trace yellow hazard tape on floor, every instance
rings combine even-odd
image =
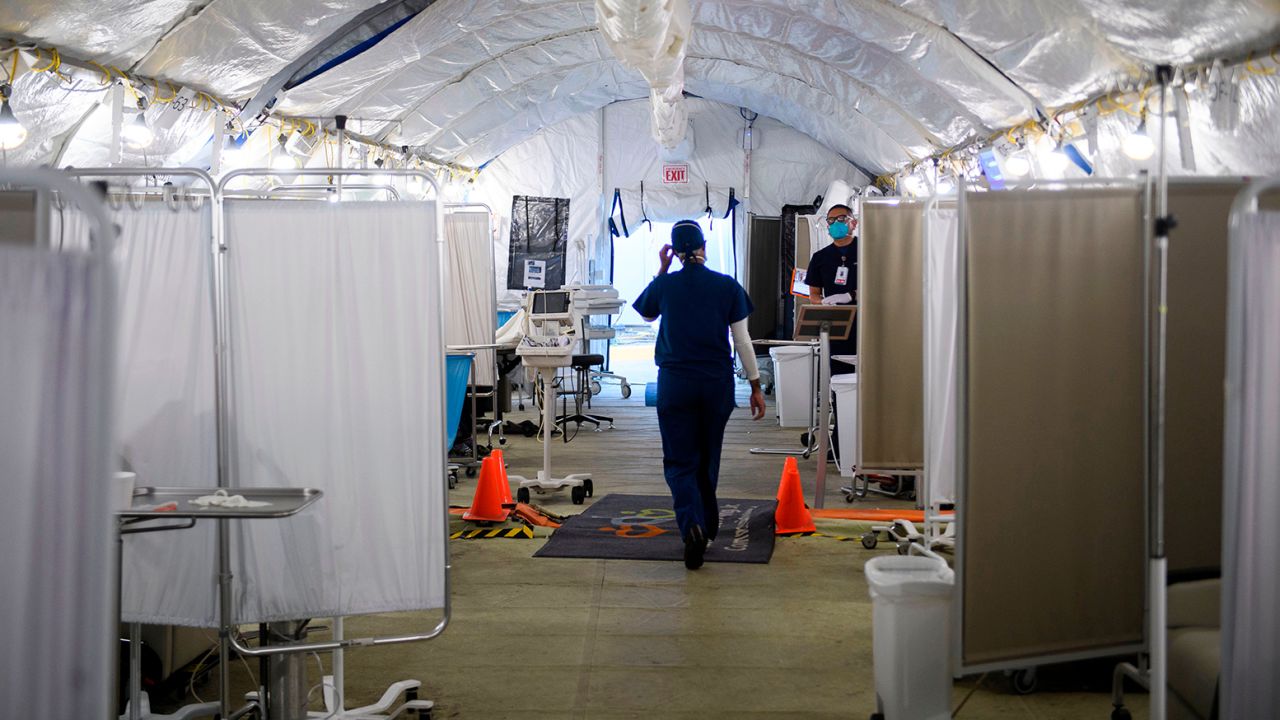
[[[532,539],[534,534],[531,528],[524,526],[518,527],[490,528],[478,528],[455,531],[450,535],[450,539]]]

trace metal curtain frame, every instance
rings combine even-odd
[[[864,427],[863,409],[865,393],[860,376],[859,381],[858,401],[856,413],[859,439],[856,444],[857,454],[855,466],[854,486],[856,487],[857,475],[862,474],[863,467],[861,434]],[[896,197],[878,197],[874,198],[863,198],[861,203],[864,207],[868,205],[920,205],[922,214],[927,210],[928,202],[917,199],[908,199]],[[874,468],[876,472],[897,475],[919,478],[923,476],[924,469]],[[859,294],[865,287],[865,264],[858,258],[858,282]],[[857,322],[859,356],[861,355],[864,343],[865,322]],[[917,485],[917,505],[923,496]],[[862,238],[860,238],[858,252],[861,256],[863,249]],[[866,214],[864,210],[859,220],[865,224]],[[860,296],[854,303],[861,306],[862,299]],[[861,375],[862,365],[861,360],[857,366]]]
[[[1259,213],[1259,199],[1263,193],[1280,188],[1280,175],[1254,181],[1239,193],[1232,205],[1229,216],[1228,314],[1227,323],[1226,400],[1227,413],[1224,418],[1224,523],[1223,550],[1225,555],[1230,547],[1234,552],[1236,539],[1230,528],[1235,526],[1235,490],[1242,471],[1238,453],[1232,451],[1243,443],[1240,415],[1236,410],[1242,402],[1242,381],[1246,302],[1242,280],[1243,262],[1239,239],[1240,225],[1243,216]],[[1236,593],[1232,581],[1237,579],[1233,570],[1223,563],[1223,575],[1221,611],[1224,617],[1231,610]],[[1221,698],[1231,697],[1229,682],[1231,674],[1224,671],[1220,676]],[[1226,647],[1230,642],[1230,636],[1224,633],[1222,658],[1225,664],[1231,656]]]
[[[216,247],[220,214],[216,181],[205,171],[193,168],[79,168],[64,170],[64,174],[77,178],[114,178],[149,177],[157,175],[185,177],[204,184],[209,190],[211,222],[206,248],[211,252]],[[129,623],[129,665],[130,669],[128,691],[130,718],[141,718],[141,652],[140,623]],[[171,189],[164,186],[147,186],[143,188],[130,188],[124,192],[128,203],[134,207],[131,199],[136,196],[149,194],[157,189],[166,192]],[[211,282],[210,310],[212,316],[216,306],[216,296]],[[216,405],[218,401],[217,380],[215,375],[215,418],[221,414]],[[215,441],[219,458],[222,439],[218,437]],[[117,607],[115,613],[117,623],[124,608]],[[123,588],[119,587],[117,594],[117,604],[122,597]],[[122,575],[123,568],[118,566],[116,573]],[[122,546],[117,556],[122,560]],[[123,579],[117,579],[118,585]]]
[[[492,431],[498,427],[501,440],[502,420],[498,411],[499,386],[501,379],[497,345],[491,347],[484,346],[477,349],[492,351],[494,379],[491,389],[482,395],[477,392],[478,388],[475,357],[472,358],[468,388],[468,392],[471,409],[472,445],[471,463],[478,466],[481,460],[479,453],[478,422],[476,407],[476,402],[479,397],[491,398],[493,405],[494,421],[489,427],[490,448],[492,444]],[[489,260],[489,296],[491,303],[486,318],[486,322],[493,322],[492,330],[489,334],[490,342],[495,338],[497,330],[496,316],[497,318],[496,256],[493,246],[495,229],[494,214],[491,207],[487,203],[477,202],[444,203],[445,214],[463,211],[467,208],[478,208],[483,210],[487,216],[489,232],[486,241],[486,250]],[[448,442],[452,444],[454,438],[449,438]],[[479,346],[464,346],[473,349]],[[448,243],[447,237],[445,241],[446,247]]]
[[[108,268],[116,246],[116,234],[103,202],[84,186],[69,179],[65,173],[41,169],[0,168],[0,185],[29,188],[63,194],[90,218],[89,254],[100,256]],[[115,358],[117,342],[116,278],[113,272],[106,271],[91,301],[102,309],[104,325],[97,343],[105,358]],[[108,562],[113,568],[106,576],[115,578],[114,587],[102,588],[109,600],[100,608],[102,625],[109,632],[95,641],[104,644],[104,657],[115,657],[119,611],[119,566],[115,552],[108,552]],[[102,707],[110,709],[113,718],[118,684],[118,664],[112,661],[108,671],[106,687],[96,688],[104,694],[98,699]],[[104,412],[113,407],[116,393],[114,381],[108,381],[100,390],[99,409]],[[101,458],[102,467],[109,467],[110,451]],[[41,249],[46,252],[58,252],[50,247]],[[113,427],[113,418],[108,417],[107,422]],[[114,528],[114,519],[107,526]]]
[[[347,648],[398,644],[430,640],[440,635],[451,621],[451,573],[448,522],[442,524],[441,538],[444,551],[444,599],[443,616],[434,628],[426,632],[389,636],[345,639],[322,642],[302,642],[252,648],[242,643],[231,630],[235,627],[229,583],[223,586],[220,604],[221,624],[231,647],[241,654],[256,657],[271,655],[340,650]],[[364,169],[312,168],[280,171],[262,168],[247,168],[233,171],[223,176],[217,186],[219,194],[225,192],[231,181],[243,177],[315,176],[350,176],[368,174]],[[219,305],[221,313],[218,365],[224,375],[228,370],[227,344],[230,319],[227,306],[227,278],[226,257],[229,247],[224,232],[220,237],[215,262],[220,280],[221,299]],[[431,175],[422,171],[405,169],[379,170],[380,176],[419,177],[435,190],[435,238],[438,264],[444,267],[443,210],[440,187]],[[230,540],[225,521],[220,521],[218,536],[221,575],[230,580]],[[447,440],[440,437],[442,460],[440,468],[441,497],[444,507],[448,508],[447,469]],[[445,369],[442,361],[435,370],[437,387],[445,387]],[[220,485],[226,486],[229,464],[220,463]],[[441,392],[438,410],[440,416],[445,417],[447,410],[445,394]],[[435,289],[438,304],[443,308],[444,296],[442,287],[438,282]],[[443,337],[439,347],[444,348]]]
[[[958,379],[957,405],[956,492],[955,584],[952,603],[952,668],[956,677],[993,671],[1024,669],[1045,664],[1061,663],[1144,652],[1149,648],[1148,623],[1143,623],[1144,642],[1134,644],[970,665],[963,662],[965,556],[963,550],[967,533],[967,521],[964,517],[968,491],[967,450],[969,431],[967,420],[969,363],[968,357],[969,297],[967,281],[969,238],[966,228],[969,212],[967,197],[971,191],[963,179],[958,184],[957,208],[959,241],[959,257],[958,270],[964,284],[959,295],[959,315],[957,327]],[[1074,180],[1056,181],[1041,189],[1080,189],[1106,187],[1134,190],[1147,190],[1143,219],[1150,216],[1149,179],[1120,181]],[[1150,382],[1149,377],[1144,380],[1143,396],[1148,418],[1145,446],[1150,447],[1150,394],[1146,388]],[[1150,491],[1150,451],[1145,454],[1146,475],[1143,487]],[[1149,322],[1149,293],[1144,293],[1144,322]],[[1145,591],[1144,606],[1150,609],[1150,587]],[[1149,374],[1150,357],[1144,357],[1144,376]],[[1144,341],[1144,356],[1150,356],[1150,343]],[[1150,243],[1143,240],[1146,251],[1150,252]],[[1151,532],[1145,532],[1144,537],[1149,544]],[[1148,511],[1146,521],[1151,524]],[[1150,275],[1150,267],[1145,274]]]
[[[928,390],[930,373],[929,359],[933,351],[927,320],[923,325],[922,349],[924,358],[922,377],[924,422],[926,426],[923,439],[924,461],[920,474],[917,478],[917,496],[924,512],[925,547],[930,550],[932,541],[941,535],[939,528],[943,523],[953,522],[955,516],[945,517],[940,516],[940,508],[933,507],[934,503],[932,476],[933,471],[928,460],[932,457],[932,447],[936,440],[928,430],[931,411],[936,401]],[[922,272],[923,314],[928,317],[931,295],[928,254],[928,221],[930,214],[945,205],[946,209],[957,210],[958,199],[949,196],[944,198],[938,194],[927,198],[922,212],[924,216],[921,229],[922,255]]]

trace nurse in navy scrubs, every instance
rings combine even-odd
[[[724,429],[735,406],[733,364],[729,342],[730,334],[752,388],[750,403],[753,420],[760,420],[766,411],[755,358],[747,328],[747,319],[753,308],[746,292],[735,279],[705,268],[705,239],[697,222],[685,219],[673,227],[671,244],[660,249],[660,272],[635,302],[632,307],[649,322],[662,317],[654,356],[659,369],[657,411],[663,446],[664,472],[673,497],[677,521],[684,540],[684,561],[689,570],[701,567],[707,543],[716,537],[719,524],[716,490]],[[682,269],[668,273],[673,256],[681,259]]]

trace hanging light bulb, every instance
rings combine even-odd
[[[275,151],[271,163],[271,167],[275,170],[281,171],[296,170],[298,166],[297,160],[285,149],[285,143],[288,137],[282,134],[279,139],[279,144]]]
[[[17,148],[26,140],[28,133],[26,129],[13,113],[8,100],[11,90],[10,85],[0,86],[0,132],[0,150],[8,151]]]
[[[1137,129],[1132,133],[1124,138],[1122,145],[1122,149],[1126,156],[1137,161],[1144,161],[1152,157],[1155,151],[1155,144],[1147,132],[1147,117],[1144,111]]]
[[[132,120],[121,129],[121,137],[130,148],[142,150],[150,146],[154,139],[154,134],[151,128],[146,124],[144,112],[141,107]]]
[[[1005,174],[1013,178],[1020,178],[1025,176],[1031,171],[1031,165],[1029,160],[1023,153],[1019,152],[1011,155],[1006,158],[1003,169]]]
[[[336,187],[331,186],[328,191],[327,197],[326,198],[328,202],[332,204],[336,204],[340,202],[340,194]]]

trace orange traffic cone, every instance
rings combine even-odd
[[[503,506],[515,506],[515,501],[511,492],[510,481],[506,470],[504,457],[501,449],[494,449],[489,457],[494,458],[500,480],[500,488]]]
[[[810,532],[816,532],[816,527],[809,511],[804,502],[797,462],[795,457],[788,457],[785,462],[777,497],[777,507],[775,513],[775,534],[779,535]]]
[[[464,521],[497,522],[505,522],[511,512],[503,506],[501,473],[495,463],[495,457],[485,457],[482,462],[480,476],[471,507],[463,515]]]

